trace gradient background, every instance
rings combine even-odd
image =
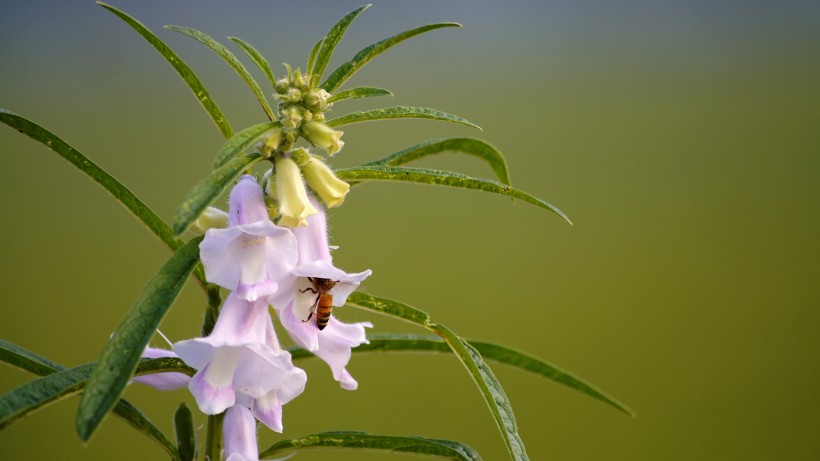
[[[816,2],[554,2],[380,1],[357,20],[338,49],[330,69],[374,41],[423,23],[454,20],[466,27],[436,31],[403,44],[369,64],[346,87],[369,85],[391,88],[396,97],[338,104],[332,114],[397,104],[427,106],[462,115],[486,130],[426,121],[386,121],[347,127],[337,166],[352,166],[436,136],[477,136],[492,142],[507,155],[514,185],[560,206],[575,222],[574,228],[536,207],[477,192],[394,184],[373,184],[357,188],[331,217],[338,265],[349,270],[374,269],[363,289],[419,307],[465,337],[494,341],[530,352],[573,371],[632,406],[640,415],[634,420],[596,401],[538,377],[499,365],[494,368],[512,401],[532,460],[820,459],[820,288],[820,154],[820,5]],[[168,220],[189,187],[205,175],[222,140],[216,128],[169,65],[126,24],[90,1],[3,1],[0,11],[0,105],[47,127],[113,174]],[[101,189],[45,147],[1,126],[0,226],[0,336],[68,366],[93,361],[144,284],[170,254]],[[355,356],[349,368],[361,384],[357,392],[342,392],[319,361],[301,362],[311,376],[305,394],[285,407],[286,438],[335,429],[455,439],[472,445],[488,460],[506,459],[504,445],[473,383],[452,356],[382,355]],[[155,1],[119,0],[113,3],[155,31],[197,72],[236,129],[262,121],[262,113],[239,78],[209,50],[189,38],[161,29],[166,23],[193,26],[222,41],[234,34],[253,43],[282,75],[281,61],[302,67],[311,46],[336,20],[361,2]],[[165,459],[164,452],[111,417],[86,448],[73,433],[77,398],[53,405],[0,432],[0,457],[4,460],[55,459]],[[203,300],[191,284],[161,326],[174,341],[198,334]],[[168,433],[175,406],[189,395],[131,386],[125,395]],[[374,321],[375,332],[423,332],[417,328],[355,309],[337,309],[340,319]],[[421,164],[489,178],[488,167],[468,158],[446,155]],[[301,453],[296,459],[417,459],[412,456],[318,451]],[[5,365],[0,368],[0,392],[7,392],[31,377]],[[260,443],[265,447],[280,437],[263,429]]]

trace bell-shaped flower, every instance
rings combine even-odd
[[[212,333],[208,337],[191,339],[174,343],[173,351],[190,366],[198,370],[189,383],[189,388],[202,412],[211,415],[220,413],[237,403],[250,407],[258,419],[273,429],[281,431],[281,407],[277,415],[267,416],[268,402],[275,398],[285,403],[303,392],[307,377],[304,371],[293,366],[290,354],[279,347],[277,341],[275,349],[270,346],[275,337],[271,338],[272,325],[267,303],[264,299],[251,302],[242,299],[231,293],[225,301]]]
[[[229,218],[227,213],[217,208],[208,206],[191,225],[191,230],[199,234],[203,234],[208,230],[214,228],[226,228],[229,224]]]
[[[230,194],[229,227],[222,229],[211,229],[206,232],[205,237],[200,245],[200,254],[205,270],[207,280],[234,292],[240,298],[252,301],[271,294],[275,292],[281,279],[286,278],[297,262],[297,251],[295,238],[290,230],[277,226],[270,221],[262,190],[253,177],[245,174],[239,181]]]
[[[132,381],[137,382],[151,386],[159,390],[171,390],[180,389],[186,387],[191,379],[187,374],[176,372],[165,372],[163,373],[158,373],[133,377]],[[164,349],[150,347],[146,347],[142,355],[143,358],[155,358],[178,357],[173,351]]]
[[[292,339],[301,347],[313,353],[329,365],[335,378],[344,389],[352,390],[357,388],[357,383],[347,371],[346,366],[351,357],[351,349],[366,342],[365,327],[373,327],[369,322],[346,324],[331,317],[326,327],[320,331],[317,325],[315,313],[311,316],[318,302],[320,294],[311,280],[324,279],[336,282],[329,292],[332,297],[332,306],[343,306],[348,296],[371,274],[370,270],[358,273],[347,273],[333,266],[328,243],[326,218],[323,210],[309,218],[307,227],[293,228],[299,247],[299,263],[293,271],[294,278],[291,291],[281,289],[270,298],[270,302],[276,310],[280,321]],[[313,204],[321,210],[321,204]]]
[[[343,134],[342,131],[335,130],[329,127],[325,123],[318,121],[310,121],[301,125],[301,131],[304,137],[313,144],[325,150],[330,156],[340,151],[345,143],[340,139]]]
[[[256,421],[250,410],[240,405],[235,405],[227,409],[223,422],[224,447],[227,458],[226,461],[259,461],[256,427]]]
[[[309,187],[318,195],[328,208],[336,207],[342,204],[350,188],[349,184],[339,179],[329,167],[319,158],[311,155],[304,149],[299,148],[292,151],[292,156],[299,166]]]
[[[280,156],[275,159],[275,173],[273,180],[275,187],[275,198],[279,203],[279,212],[281,217],[279,224],[287,227],[294,228],[307,225],[306,217],[317,214],[317,209],[308,199],[304,183],[298,165],[292,158]]]

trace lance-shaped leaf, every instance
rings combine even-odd
[[[9,363],[20,365],[20,360],[6,360],[10,354],[17,355],[24,360],[33,360],[39,363],[39,370],[43,377],[29,382],[0,397],[0,429],[32,413],[53,403],[78,394],[82,391],[95,365],[87,364],[68,369],[57,364],[53,370],[48,371],[50,366],[48,360],[43,360],[37,355],[16,346],[8,347],[11,343],[6,343],[0,350],[4,351],[2,358]],[[135,407],[121,398],[112,411],[131,426],[155,441],[176,460],[177,449],[174,444]],[[179,367],[165,366],[170,371],[184,371]],[[29,365],[22,368],[32,371]],[[143,370],[138,370],[138,375]]]
[[[47,375],[59,371],[65,370],[65,367],[35,353],[0,338],[0,361],[40,376]]]
[[[191,272],[199,260],[199,244],[203,238],[198,237],[191,240],[174,253],[142,290],[137,299],[102,351],[81,399],[76,421],[76,428],[81,440],[88,440],[93,434],[117,402],[130,378],[135,371],[144,348],[181,290]]]
[[[140,22],[115,7],[98,1],[97,4],[119,17],[134,29],[154,47],[172,66],[191,90],[197,99],[215,123],[222,134],[226,138],[230,137],[233,133],[231,126],[220,109],[210,96],[202,83],[190,68],[161,40]]]
[[[347,298],[347,304],[373,311],[386,315],[399,318],[418,325],[425,326],[429,325],[430,319],[429,315],[425,312],[413,307],[397,301],[377,297],[360,291],[355,291]]]
[[[212,171],[210,175],[199,182],[189,191],[176,212],[173,227],[174,232],[178,235],[183,233],[215,199],[230,186],[233,180],[237,178],[244,169],[264,158],[256,153],[235,157],[220,167]]]
[[[179,457],[180,461],[192,461],[196,459],[196,441],[192,413],[185,403],[181,403],[176,412],[174,417],[175,427],[175,432],[177,441]]]
[[[249,43],[237,37],[228,37],[228,39],[235,43],[263,72],[273,88],[275,85],[275,77],[269,64],[262,54],[254,47]]]
[[[217,169],[223,166],[229,161],[242,154],[249,148],[262,138],[266,136],[275,128],[281,127],[281,123],[277,121],[275,122],[266,122],[248,127],[238,132],[226,141],[220,148],[212,164],[212,169]]]
[[[315,83],[318,83],[331,57],[333,52],[349,26],[356,18],[361,13],[371,5],[365,5],[349,13],[342,18],[332,27],[324,38],[313,64],[309,69],[309,73],[313,75],[316,80]]]
[[[375,57],[397,44],[411,37],[433,30],[446,27],[461,27],[460,24],[452,22],[430,24],[412,29],[398,34],[375,43],[361,50],[349,61],[344,63],[340,67],[333,71],[326,81],[320,87],[331,93],[332,93],[348,80],[353,74]]]
[[[393,96],[392,92],[385,89],[373,87],[359,87],[348,90],[342,91],[333,95],[328,99],[328,103],[331,103],[349,99],[357,99],[369,97],[389,96]]]
[[[208,35],[198,30],[188,27],[172,25],[167,25],[166,28],[186,35],[194,39],[207,46],[231,66],[246,83],[249,87],[262,107],[269,119],[273,121],[276,117],[261,89],[258,84],[243,65],[232,52],[219,42]]]
[[[478,386],[498,426],[510,454],[515,461],[524,461],[528,460],[523,442],[520,438],[511,406],[501,386],[479,354],[474,348],[464,341],[443,325],[430,323],[429,316],[420,323],[419,316],[414,311],[421,312],[414,308],[392,300],[377,297],[359,292],[355,292],[348,299],[348,304],[399,318],[414,323],[419,324],[443,338],[465,367]]]
[[[426,141],[396,152],[385,157],[367,163],[362,166],[400,166],[427,156],[444,152],[459,152],[474,156],[488,163],[501,183],[509,185],[510,181],[506,161],[504,157],[496,147],[480,139],[462,137],[458,138],[436,139]]]
[[[441,457],[453,460],[470,461],[478,461],[482,459],[477,452],[467,445],[452,441],[413,436],[395,436],[375,435],[364,432],[344,431],[320,433],[290,440],[284,440],[277,443],[260,453],[260,459],[269,457],[291,451],[299,451],[307,449],[326,448],[335,448],[382,451],[397,453],[408,453],[431,456]]]
[[[431,330],[438,334],[445,340],[468,371],[481,392],[492,414],[501,433],[512,459],[516,461],[524,461],[529,460],[523,442],[518,434],[518,428],[511,405],[501,385],[496,378],[477,350],[446,327],[439,324],[429,326]]]
[[[627,406],[590,383],[568,371],[546,361],[523,352],[505,346],[483,341],[467,340],[486,360],[490,360],[541,376],[605,403],[631,416],[635,417],[635,412]],[[351,350],[355,353],[388,352],[409,352],[448,353],[452,352],[448,344],[436,336],[401,334],[376,334],[367,336],[369,343],[363,344]],[[314,357],[311,353],[301,348],[291,347],[290,351],[294,360],[304,359]]]
[[[309,56],[306,69],[307,69],[308,74],[312,74],[318,53],[321,47],[324,40],[324,36],[315,44],[310,53]]]
[[[392,107],[359,112],[353,112],[337,118],[329,120],[325,123],[330,127],[338,127],[357,123],[389,119],[416,118],[452,122],[476,128],[482,130],[479,126],[459,116],[443,112],[435,109],[419,107],[401,106]]]
[[[151,209],[120,182],[63,140],[43,127],[25,118],[4,109],[0,108],[0,121],[43,144],[68,161],[110,193],[113,197],[127,209],[155,235],[172,250],[176,250],[182,245],[182,241],[176,238],[168,225]],[[201,284],[205,286],[204,272],[197,270],[196,275]]]
[[[513,197],[553,212],[571,224],[569,218],[559,209],[550,203],[537,198],[525,192],[504,184],[486,179],[473,178],[457,173],[438,170],[393,166],[361,166],[336,170],[337,177],[345,181],[391,181],[406,182],[435,185],[485,191]]]

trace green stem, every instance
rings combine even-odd
[[[205,461],[222,461],[222,456],[223,442],[222,431],[223,427],[224,413],[208,416],[207,421],[208,421],[206,447],[205,448]]]

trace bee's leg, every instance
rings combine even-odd
[[[301,321],[304,323],[310,321],[313,316],[314,316],[320,297],[318,295],[315,301],[311,306],[310,308],[308,317],[304,320]]]
[[[316,294],[320,293],[314,289],[315,288],[309,287],[308,288],[300,290],[299,291],[299,292],[304,293],[309,291],[315,294]]]

